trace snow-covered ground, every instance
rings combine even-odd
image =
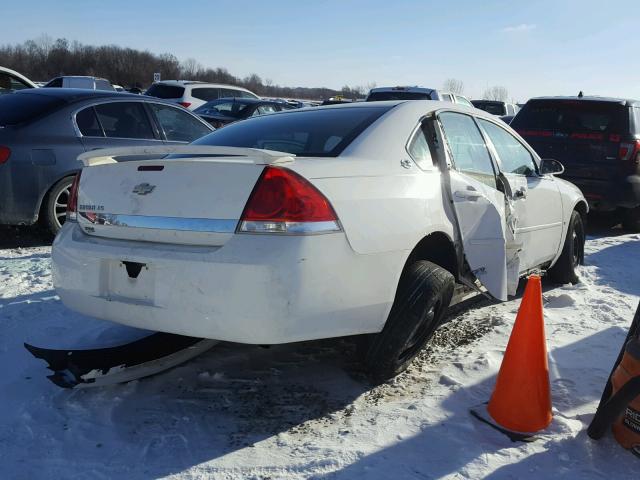
[[[406,372],[391,383],[373,389],[358,372],[353,343],[343,339],[264,348],[224,343],[193,361],[158,376],[118,386],[81,390],[63,390],[48,382],[43,363],[31,357],[22,345],[24,341],[43,346],[72,347],[114,343],[136,333],[128,329],[74,314],[65,309],[51,288],[49,247],[5,248],[0,251],[0,479],[37,479],[265,478],[411,479],[440,478],[505,478],[638,479],[638,459],[617,446],[610,436],[599,442],[589,441],[585,431],[640,298],[640,235],[617,235],[590,237],[580,285],[545,289],[545,312],[555,419],[538,441],[528,444],[515,443],[469,416],[469,408],[488,400],[520,299],[497,305],[477,301],[468,312],[456,314],[438,333],[435,342]]]

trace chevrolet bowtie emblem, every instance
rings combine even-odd
[[[132,193],[134,193],[140,195],[145,195],[150,193],[154,190],[156,186],[148,183],[143,183],[136,185],[133,189]]]

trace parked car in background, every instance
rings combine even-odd
[[[219,128],[234,122],[256,116],[292,109],[293,107],[284,102],[265,100],[250,98],[227,98],[208,102],[192,111],[214,127]]]
[[[464,96],[429,88],[414,86],[397,86],[395,87],[379,87],[371,89],[365,101],[369,102],[374,101],[399,100],[437,100],[460,104],[468,106],[472,106],[471,102]]]
[[[511,126],[520,133],[542,158],[554,158],[563,163],[565,170],[563,177],[580,187],[593,210],[619,213],[626,229],[640,232],[640,102],[627,99],[579,96],[575,97],[547,97],[530,99],[512,122]]]
[[[76,158],[85,151],[101,148],[121,146],[181,144],[190,142],[212,131],[212,127],[195,115],[176,105],[152,98],[124,93],[73,89],[39,88],[25,90],[9,95],[0,96],[0,224],[32,224],[40,219],[52,233],[57,232],[64,221],[73,176],[83,165]]]
[[[49,81],[43,88],[64,88],[83,89],[96,90],[115,91],[111,83],[107,79],[89,76],[60,76]]]
[[[38,88],[37,85],[26,77],[15,71],[4,67],[0,67],[0,95],[30,88]]]
[[[232,97],[247,98],[259,98],[256,94],[244,88],[231,85],[208,83],[196,81],[172,80],[167,80],[152,84],[150,88],[145,92],[145,95],[160,98],[172,102],[177,103],[190,110],[194,110],[209,101]]]
[[[509,290],[514,294],[520,277],[535,269],[544,269],[558,282],[576,282],[576,266],[583,261],[585,200],[576,186],[552,176],[562,168],[558,161],[545,162],[509,127],[490,114],[445,102],[405,101],[349,104],[287,111],[245,120],[213,132],[165,159],[166,148],[158,148],[154,160],[117,163],[112,157],[152,153],[131,150],[88,152],[82,156],[87,166],[76,177],[73,206],[52,250],[54,285],[65,306],[83,314],[146,329],[249,344],[274,344],[361,334],[363,361],[375,381],[385,380],[404,370],[430,339],[449,306],[466,298],[482,285],[491,297],[506,301]]]
[[[472,100],[471,102],[474,107],[485,111],[499,117],[509,117],[513,118],[517,114],[520,109],[516,104],[514,104],[502,101],[486,100]]]

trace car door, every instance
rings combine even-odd
[[[445,184],[445,190],[449,192],[458,228],[459,239],[463,245],[464,257],[473,275],[486,289],[490,295],[500,300],[506,300],[509,280],[507,265],[507,242],[504,194],[498,190],[498,182],[494,165],[480,130],[472,116],[458,112],[442,111],[436,116],[446,146],[448,163],[443,169],[443,177]]]
[[[478,122],[487,138],[487,142],[499,166],[501,172],[508,181],[512,192],[512,201],[518,220],[515,232],[516,237],[523,246],[520,256],[521,270],[526,271],[542,265],[554,258],[560,247],[563,225],[563,210],[560,191],[554,177],[550,175],[540,175],[534,157],[528,148],[510,132],[495,122],[478,117]]]
[[[142,102],[126,102],[116,101],[87,106],[76,113],[74,119],[76,131],[86,151],[104,148],[152,145],[162,144],[162,141],[154,130],[151,122]],[[118,161],[127,161],[126,157],[120,157]],[[138,160],[146,157],[137,157]]]
[[[215,130],[203,121],[181,108],[163,104],[148,102],[147,104],[158,125],[161,134],[166,144],[178,144],[189,143]]]

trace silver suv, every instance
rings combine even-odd
[[[412,86],[397,86],[393,87],[380,87],[371,89],[365,101],[404,100],[434,100],[450,102],[472,107],[473,106],[467,98],[461,95],[424,87]]]
[[[236,97],[243,98],[259,98],[256,94],[244,88],[236,86],[223,84],[206,83],[197,81],[173,80],[155,82],[145,93],[145,95],[156,97],[172,102],[177,103],[190,110],[195,109],[211,100],[216,100],[220,98]]]

